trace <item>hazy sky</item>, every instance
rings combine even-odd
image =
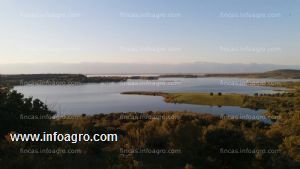
[[[68,63],[91,62],[136,63],[164,63],[208,62],[231,63],[263,63],[287,65],[300,65],[299,49],[300,45],[300,0],[294,0],[25,0],[0,0],[0,64],[15,63]]]

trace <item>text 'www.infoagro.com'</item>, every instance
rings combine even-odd
[[[57,132],[49,133],[44,132],[41,134],[27,134],[11,133],[10,136],[11,141],[16,142],[69,142],[73,143],[84,142],[114,142],[118,141],[118,135],[116,134],[91,134],[93,135],[87,134],[62,134]]]

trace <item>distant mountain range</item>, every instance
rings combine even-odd
[[[172,64],[142,64],[136,63],[132,64],[126,63],[73,63],[75,64],[67,63],[45,63],[23,64],[0,64],[0,74],[24,74],[47,73],[70,73],[93,74],[148,74],[171,73],[248,73],[263,72],[281,69],[300,69],[300,65],[284,65],[262,64],[239,64],[235,63],[231,64],[217,63],[196,62],[194,63]]]

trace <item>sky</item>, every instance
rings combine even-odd
[[[0,64],[41,63],[111,63],[178,64],[198,62],[229,63],[247,63],[293,65],[300,65],[299,49],[300,45],[300,1],[296,0],[25,0],[0,0]]]

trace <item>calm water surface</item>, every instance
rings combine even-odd
[[[64,86],[47,86],[43,85],[27,86],[19,86],[15,87],[16,90],[22,93],[27,97],[31,96],[34,98],[38,98],[47,104],[52,109],[58,112],[58,114],[91,114],[117,112],[134,112],[157,111],[166,111],[170,110],[175,111],[190,111],[213,114],[244,115],[259,116],[263,110],[253,110],[239,107],[225,106],[220,107],[214,106],[197,105],[181,104],[165,103],[162,97],[156,96],[146,96],[122,95],[119,93],[126,91],[151,91],[174,92],[211,92],[234,93],[250,94],[257,93],[273,93],[274,88],[266,87],[245,86],[245,82],[255,82],[276,81],[271,79],[251,79],[229,78],[162,78],[158,80],[131,80],[127,82],[117,83],[93,84],[88,84]]]

